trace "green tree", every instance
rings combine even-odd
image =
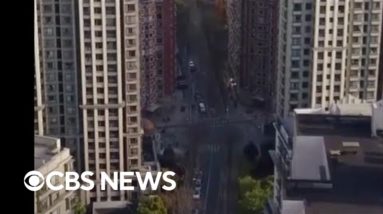
[[[85,214],[86,212],[86,208],[84,204],[83,204],[79,198],[76,198],[73,208],[74,214]]]
[[[239,206],[241,214],[257,214],[262,212],[266,203],[268,199],[271,195],[273,190],[273,177],[270,176],[266,178],[257,180],[249,176],[244,177],[239,179],[239,187],[240,191]]]
[[[167,211],[165,205],[163,201],[159,196],[155,195],[151,196],[141,198],[141,200],[138,205],[137,214],[167,214]]]

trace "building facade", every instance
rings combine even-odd
[[[36,134],[44,134],[48,136],[55,136],[60,138],[65,146],[70,148],[76,158],[76,168],[81,169],[81,138],[80,119],[78,107],[78,85],[77,76],[78,74],[76,48],[75,1],[71,0],[65,1],[50,1],[36,0],[35,3],[35,108],[35,126]]]
[[[230,72],[234,76],[235,80],[239,78],[238,73],[240,66],[240,47],[242,28],[242,9],[241,11],[242,0],[237,1],[235,0],[227,0],[226,5],[227,3],[226,9],[227,16],[228,34],[228,68]]]
[[[276,111],[279,116],[284,116],[292,109],[299,107],[308,107],[310,103],[309,95],[310,91],[310,87],[309,87],[311,76],[310,62],[312,57],[312,33],[314,24],[313,19],[313,0],[294,0],[292,1],[279,1],[278,46],[277,86],[276,97]]]
[[[277,105],[277,112],[279,116],[285,116],[295,108],[308,107],[315,107],[328,108],[330,103],[349,95],[360,98],[366,102],[374,102],[377,97],[377,87],[382,15],[382,2],[378,0],[371,0],[359,1],[355,0],[331,1],[295,0],[291,1],[280,1],[279,8],[280,15],[279,22],[278,72]]]
[[[86,171],[92,171],[96,174],[92,179],[98,182],[102,171],[110,174],[114,172],[140,170],[141,164],[141,138],[142,134],[140,108],[140,70],[139,33],[138,0],[80,0],[78,6],[79,35],[81,90],[82,97],[80,106],[83,117],[84,141],[84,159]],[[99,190],[101,186],[97,185],[92,191],[86,192],[86,203],[95,202],[94,207],[103,208],[125,206],[127,202],[132,196],[132,192],[120,191],[114,191],[109,187],[104,191]]]
[[[161,76],[163,80],[163,94],[166,96],[172,95],[174,93],[176,85],[176,71],[177,67],[176,52],[177,49],[176,44],[176,33],[177,35],[176,26],[176,5],[174,0],[163,0],[162,13],[163,13],[162,18],[162,24],[158,27],[160,27],[163,33],[163,48],[164,46],[163,55],[163,73]]]
[[[35,161],[35,170],[39,171],[44,177],[50,172],[55,171],[63,173],[74,170],[73,165],[74,160],[73,159],[68,148],[62,148],[60,139],[56,138],[36,135],[34,145]],[[49,190],[45,184],[42,189],[36,192],[34,200],[35,206],[34,214],[50,214],[52,213],[73,214],[73,208],[76,202],[77,192],[71,191],[66,191],[65,189],[58,191]],[[65,179],[57,176],[55,186],[60,184],[65,185]]]
[[[139,0],[139,8],[141,42],[141,63],[142,95],[141,104],[143,109],[152,109],[157,105],[162,97],[170,95],[174,92],[175,86],[175,73],[176,65],[175,50],[176,52],[175,40],[176,32],[175,27],[176,21],[175,8],[175,4],[174,0]]]
[[[273,65],[276,52],[273,48],[274,36],[273,32],[277,26],[274,19],[276,18],[276,9],[275,5],[277,1],[268,1],[240,0],[238,1],[228,1],[227,7],[229,34],[229,67],[237,80],[241,91],[244,91],[253,98],[264,100],[269,107],[272,106],[273,95],[275,84],[273,84],[273,70],[275,67]]]
[[[42,85],[41,81],[42,81],[40,64],[40,48],[38,23],[39,17],[38,19],[37,6],[37,1],[35,0],[34,3],[34,57],[35,61],[34,67],[35,65],[34,82],[34,128],[35,134],[42,135],[44,134],[44,122],[43,111],[44,107],[43,102]]]
[[[379,71],[379,75],[378,92],[378,100],[379,100],[383,99],[383,35],[381,35],[380,52],[380,60]],[[383,20],[381,24],[382,26],[381,28],[383,32]]]
[[[369,102],[373,102],[377,100],[378,84],[379,62],[383,2],[379,0],[373,1],[332,1],[322,2],[316,5],[315,10],[315,26],[319,27],[314,31],[313,58],[313,66],[311,106],[318,107],[327,108],[331,102],[341,99],[345,96],[350,95]]]
[[[327,112],[322,109],[295,109],[293,114],[283,119],[277,121],[274,125],[276,131],[275,142],[275,150],[270,152],[274,165],[274,193],[264,213],[277,214],[302,213],[312,214],[317,213],[379,213],[383,211],[383,206],[375,196],[381,194],[381,180],[383,179],[382,164],[377,161],[372,161],[375,153],[383,152],[381,145],[383,138],[383,101],[372,103],[350,104],[333,104],[333,109]],[[349,200],[344,200],[347,194]],[[370,203],[362,203],[366,201]]]

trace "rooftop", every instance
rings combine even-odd
[[[54,156],[60,152],[61,147],[60,143],[60,139],[52,137],[42,136],[35,136],[34,151],[34,163],[35,169],[37,169],[44,165],[46,163],[50,161]]]
[[[379,137],[371,137],[371,116],[361,115],[340,115],[322,114],[317,112],[303,113],[296,112],[295,118],[291,124],[291,118],[283,122],[285,128],[290,136],[296,133],[293,148],[293,154],[291,170],[291,175],[292,181],[286,192],[286,199],[291,200],[303,200],[305,204],[305,213],[366,213],[370,214],[383,212],[383,139]],[[305,182],[310,182],[310,180],[316,180],[321,183],[329,183],[333,187],[320,189],[302,185]],[[327,182],[325,178],[331,179]]]
[[[329,170],[326,153],[326,149],[324,143],[324,138],[320,136],[298,136],[294,145],[294,154],[292,158],[291,179],[302,180],[321,180],[328,181],[332,178],[330,178]]]

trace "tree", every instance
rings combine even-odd
[[[84,204],[81,202],[79,198],[76,198],[75,203],[73,207],[74,214],[84,214],[86,213],[86,209]]]
[[[249,176],[244,177],[239,179],[240,196],[239,201],[240,214],[255,214],[262,213],[265,205],[266,205],[268,199],[271,195],[273,190],[273,177],[271,176],[267,177],[263,179],[256,180]]]
[[[137,214],[167,214],[167,211],[165,205],[163,201],[160,197],[156,195],[154,195],[150,196],[141,198],[141,200],[138,205]]]

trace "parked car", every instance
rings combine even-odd
[[[207,109],[206,111],[206,107],[204,103],[202,102],[200,102],[199,105],[199,109],[200,113],[206,113]]]
[[[199,188],[195,188],[193,194],[193,199],[197,199],[196,200],[200,199],[201,189]]]
[[[189,62],[189,70],[192,72],[196,71],[196,67],[193,61],[191,59]]]

